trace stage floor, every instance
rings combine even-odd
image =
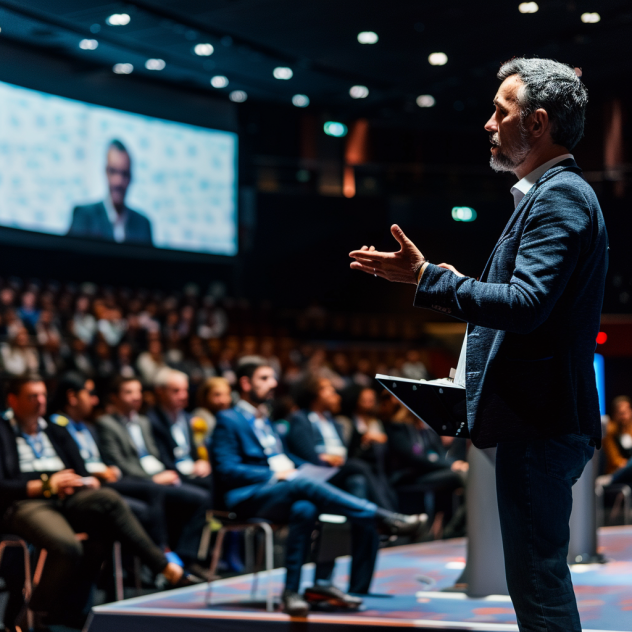
[[[353,614],[312,613],[307,620],[290,618],[280,612],[266,613],[263,602],[266,586],[264,576],[260,576],[257,605],[250,603],[251,575],[218,581],[214,584],[212,606],[205,604],[205,586],[184,588],[97,607],[89,624],[89,632],[178,630],[184,632],[211,628],[215,632],[235,632],[243,630],[306,630],[351,631],[363,625],[375,632],[388,628],[419,628],[429,630],[474,630],[488,632],[517,630],[515,614],[508,596],[492,596],[481,599],[468,598],[462,593],[440,592],[454,584],[464,567],[465,539],[455,539],[381,550],[372,587],[374,593],[366,598],[363,610]],[[611,527],[599,531],[599,550],[611,561],[603,565],[576,565],[571,567],[575,589],[585,632],[632,632],[632,527]],[[335,583],[345,589],[349,559],[343,558],[336,564]],[[273,571],[274,594],[279,595],[283,585],[284,569]],[[309,585],[313,567],[305,566],[302,578],[305,586]]]

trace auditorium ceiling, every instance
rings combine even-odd
[[[536,55],[556,58],[581,68],[588,85],[616,80],[632,52],[632,41],[625,34],[632,24],[632,4],[626,0],[541,0],[536,13],[520,13],[518,0],[429,2],[396,0],[386,3],[346,0],[134,0],[122,3],[93,0],[0,0],[0,37],[73,59],[78,72],[111,72],[116,64],[131,64],[133,74],[228,97],[236,91],[246,94],[235,97],[289,105],[295,95],[306,95],[312,105],[343,114],[379,116],[382,111],[401,111],[417,117],[455,117],[489,104],[489,94],[496,84],[494,74],[501,62],[515,55]],[[358,33],[373,32],[379,39],[371,45],[358,42]],[[423,94],[434,98],[434,109],[418,107],[417,99]],[[429,55],[442,52],[448,58],[444,65],[431,65]],[[291,78],[275,79],[274,70],[290,68]],[[582,15],[599,11],[599,21],[582,22]],[[356,92],[361,98],[350,97],[351,87],[367,88]],[[197,44],[211,44],[198,50],[212,55],[195,54]],[[145,67],[148,60],[158,60],[151,69]]]

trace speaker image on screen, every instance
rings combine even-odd
[[[96,240],[124,246],[151,246],[162,249],[231,256],[237,254],[237,161],[238,139],[236,134],[143,116],[34,91],[0,82],[0,226],[85,240]]]

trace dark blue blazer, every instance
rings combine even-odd
[[[324,445],[324,438],[318,427],[311,422],[308,417],[309,411],[302,410],[293,414],[289,421],[289,429],[286,439],[288,450],[293,454],[307,461],[316,465],[323,465],[323,464],[315,447]],[[341,425],[333,419],[332,421],[340,439],[344,446],[344,437]]]
[[[253,430],[249,420],[239,408],[235,407],[217,413],[217,421],[211,445],[211,460],[213,468],[216,498],[221,504],[222,498],[227,508],[232,508],[253,495],[272,478],[273,474],[260,443]],[[305,461],[289,453],[286,453],[298,468]]]
[[[147,413],[147,417],[150,422],[153,435],[159,451],[160,459],[167,469],[172,470],[176,470],[176,460],[174,452],[177,446],[171,432],[171,422],[160,407],[151,408]],[[194,461],[199,459],[198,451],[194,441],[193,431],[190,424],[191,416],[188,412],[183,412],[187,420],[188,440],[191,447],[191,457]]]
[[[72,236],[85,237],[114,242],[114,236],[113,229],[103,202],[98,202],[91,204],[78,206],[73,209],[72,222],[67,235]],[[152,234],[150,221],[142,214],[126,207],[127,219],[125,227],[125,238],[124,243],[129,243],[152,246]]]
[[[582,179],[580,170],[571,158],[552,167],[536,182],[517,207],[495,247],[480,279],[461,277],[430,263],[422,276],[414,301],[415,306],[433,309],[468,322],[466,380],[468,424],[474,444],[480,448],[495,446],[497,442],[578,433],[588,434],[600,443],[601,427],[593,360],[599,328],[608,258],[608,241],[603,216],[593,189]]]

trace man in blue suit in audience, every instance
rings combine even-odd
[[[312,532],[321,513],[339,514],[347,517],[357,528],[358,537],[354,538],[350,582],[351,592],[368,593],[378,546],[378,531],[390,535],[417,534],[424,524],[425,517],[400,515],[380,508],[372,502],[354,497],[330,485],[302,475],[299,468],[305,461],[284,451],[282,443],[269,420],[267,407],[277,385],[274,369],[262,360],[244,364],[238,368],[238,384],[240,399],[235,407],[219,413],[211,447],[217,504],[225,503],[225,507],[241,517],[257,517],[290,524],[286,545],[286,584],[282,599],[285,611],[292,616],[306,616],[310,607],[307,601],[331,604],[342,607],[357,607],[363,602],[331,586],[316,586],[306,591],[304,600],[299,594],[301,568],[310,550]]]
[[[496,485],[508,587],[521,632],[581,632],[581,625],[567,561],[572,488],[601,441],[601,425],[593,361],[604,291],[608,257],[608,242],[603,216],[593,189],[585,182],[570,152],[583,136],[587,91],[574,68],[551,60],[516,58],[504,64],[497,75],[502,82],[493,101],[495,111],[485,126],[490,136],[492,169],[513,172],[519,180],[511,190],[515,209],[480,278],[466,277],[447,264],[431,265],[397,225],[390,229],[402,247],[397,253],[380,253],[366,246],[354,252],[351,267],[393,281],[416,284],[415,304],[468,322],[461,366],[465,365],[468,426],[473,443],[480,448],[496,448]]]
[[[142,214],[126,206],[125,199],[132,178],[131,158],[127,149],[120,140],[112,140],[107,151],[106,175],[108,183],[108,195],[104,201],[75,207],[73,212],[71,225],[67,234],[74,237],[85,237],[113,242],[152,246],[152,234],[150,221]]]

